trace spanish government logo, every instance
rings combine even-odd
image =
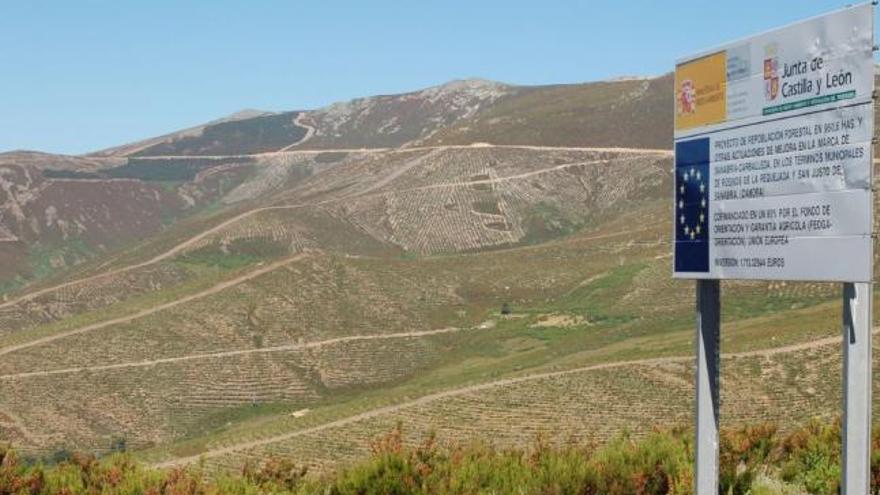
[[[696,89],[692,80],[688,79],[682,81],[677,100],[678,104],[677,112],[679,115],[686,114],[693,114],[696,110]]]
[[[675,118],[675,130],[679,131],[723,122],[726,118],[726,79],[727,73],[726,52],[722,51],[700,57],[677,65],[674,76]]]
[[[776,99],[779,93],[778,55],[778,47],[776,43],[771,43],[764,47],[765,54],[763,66],[763,75],[765,86],[765,97],[766,101],[772,101]]]
[[[710,223],[709,210],[710,202],[709,187],[710,183],[709,150],[709,137],[675,143],[675,272],[709,272],[709,227]]]

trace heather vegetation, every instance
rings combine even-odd
[[[160,159],[128,158],[125,164],[97,171],[60,170],[48,169],[42,171],[43,177],[57,179],[89,179],[93,180],[116,179],[136,179],[146,181],[169,182],[181,182],[193,180],[199,172],[215,167],[226,165],[245,165],[254,162],[254,158],[250,157],[202,158],[195,157],[191,158],[166,158]]]
[[[263,493],[364,495],[371,494],[531,494],[692,495],[693,433],[680,429],[653,432],[637,438],[624,433],[601,447],[573,442],[554,446],[538,436],[528,448],[504,449],[480,442],[445,444],[431,433],[413,445],[399,426],[371,442],[369,456],[337,471],[316,473],[294,460],[271,458],[259,463],[245,463],[236,473],[208,476],[201,466],[163,470],[150,468],[126,453],[117,453],[97,460],[94,456],[75,454],[48,465],[21,457],[11,450],[0,450],[0,494],[165,494],[186,495],[190,494]],[[720,459],[722,495],[835,494],[839,491],[840,435],[839,425],[812,421],[793,431],[781,434],[773,424],[760,424],[723,431]],[[872,463],[873,493],[880,493],[880,457],[875,456]],[[880,435],[874,434],[875,451]]]
[[[248,119],[227,121],[208,125],[198,134],[180,136],[169,142],[159,143],[134,153],[138,156],[177,155],[209,155],[248,154],[275,151],[286,145],[299,140],[306,135],[306,128],[298,126],[294,121],[299,112],[285,112],[277,114],[259,115]]]

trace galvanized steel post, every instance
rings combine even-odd
[[[842,437],[842,495],[861,495],[870,493],[872,364],[872,283],[844,283],[843,288],[843,403],[844,411]]]
[[[696,494],[718,494],[719,478],[719,415],[720,397],[719,393],[720,379],[720,280],[697,280],[696,285],[696,391],[696,424],[695,455],[696,459],[695,480]]]

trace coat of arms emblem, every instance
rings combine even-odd
[[[677,111],[679,115],[686,114],[693,114],[696,110],[696,89],[692,80],[688,79],[682,81],[677,100]]]
[[[766,101],[772,101],[776,99],[779,93],[778,57],[777,54],[777,45],[774,43],[765,46],[765,53],[763,69],[765,88],[765,97]]]

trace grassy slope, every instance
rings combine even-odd
[[[247,410],[240,413],[246,416],[219,431],[150,453],[149,459],[164,458],[168,455],[193,455],[211,446],[228,445],[254,438],[263,438],[349,416],[372,408],[401,402],[430,393],[498,379],[614,361],[663,356],[687,356],[691,350],[692,323],[689,283],[668,284],[664,261],[654,259],[660,247],[620,251],[620,243],[577,241],[577,236],[570,241],[531,248],[461,257],[438,258],[397,263],[393,270],[400,278],[406,278],[407,264],[425,274],[468,273],[474,282],[465,309],[476,312],[475,321],[494,320],[494,328],[432,338],[441,354],[439,360],[402,383],[369,390],[341,391],[331,399],[317,402],[303,419],[289,416],[295,407],[249,419]],[[831,291],[817,290],[812,297],[797,298],[784,291],[768,290],[766,286],[742,285],[730,287],[725,298],[725,352],[738,352],[806,341],[835,334],[836,315]],[[384,420],[349,427],[256,451],[255,456],[271,452],[322,457],[317,449],[323,440],[336,439],[331,452],[358,452],[372,436],[398,419],[428,418],[426,425],[455,427],[458,423],[439,409],[434,414],[430,405],[409,415],[390,415]],[[547,314],[582,316],[585,323],[566,327],[534,328]],[[510,397],[496,403],[484,396],[466,407],[501,407]],[[531,292],[523,288],[541,285],[541,279],[555,281],[555,290]],[[512,302],[514,317],[502,318],[496,313],[503,302]],[[634,291],[656,303],[646,306],[631,303]],[[623,376],[613,374],[603,377],[611,383]],[[633,261],[618,266],[621,255]],[[800,304],[812,304],[808,309],[797,309]],[[504,287],[517,287],[513,294]],[[587,259],[574,260],[579,254]]]
[[[500,283],[526,287],[526,280],[537,280],[544,287],[550,283],[544,270],[552,270],[575,283],[581,278],[575,271],[565,275],[550,257],[535,266],[535,249],[523,249],[521,255],[533,264],[528,270],[506,270],[503,264],[493,261],[484,268],[479,256],[408,260],[389,258],[353,258],[324,256],[316,269],[304,269],[309,282],[300,281],[304,292],[291,294],[297,304],[287,309],[272,295],[304,274],[289,279],[287,272],[261,278],[243,289],[256,303],[253,309],[268,326],[261,329],[265,345],[294,341],[302,336],[288,334],[294,329],[307,331],[308,340],[319,340],[340,333],[373,333],[394,330],[389,322],[399,322],[399,331],[441,328],[449,325],[466,327],[478,323],[503,302]],[[9,355],[4,361],[4,373],[167,357],[199,351],[206,345],[216,348],[230,329],[229,339],[244,327],[227,327],[224,319],[245,312],[248,299],[241,299],[239,291],[229,291],[183,308],[170,310],[130,324],[114,326]],[[127,314],[178,298],[246,269],[231,265],[224,269],[196,264],[191,257],[183,257],[180,262],[193,274],[191,281],[177,288],[137,297],[126,303],[7,337],[2,343],[8,345],[78,327],[85,324]],[[41,383],[40,390],[34,391],[34,399],[53,390],[53,385],[72,391],[88,384],[57,377]],[[211,327],[201,314],[223,316],[207,341],[198,326],[186,331],[187,320]],[[426,271],[436,273],[436,288],[427,287],[420,291],[415,290],[424,278]],[[541,289],[524,289],[514,292],[518,299],[540,297]],[[310,315],[311,320],[300,321],[294,328],[285,328],[283,322],[299,314]],[[343,385],[325,395],[348,394],[359,388]],[[338,284],[344,291],[331,295],[326,293],[327,282]],[[381,303],[384,312],[370,316],[368,305]],[[151,381],[145,378],[140,388],[161,395],[163,389],[144,386]],[[240,348],[242,343],[230,342],[227,347]],[[176,336],[159,337],[172,329]],[[242,263],[252,263],[249,258],[238,256]],[[162,342],[162,348],[155,348],[150,342]],[[334,281],[334,271],[345,277]],[[327,306],[331,298],[339,304]],[[358,297],[345,296],[350,291]],[[12,409],[25,407],[18,403]],[[10,392],[6,400],[16,396]]]

